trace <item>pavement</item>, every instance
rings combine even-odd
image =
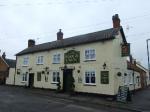
[[[32,93],[34,95],[38,94],[39,95],[42,97],[53,98],[58,99],[63,101],[74,102],[74,104],[87,105],[98,107],[105,107],[113,109],[120,109],[125,111],[126,112],[128,111],[133,112],[150,112],[150,87],[144,89],[139,91],[136,91],[132,96],[132,101],[130,102],[124,103],[108,100],[110,99],[99,96],[83,95],[80,94],[74,95],[73,96],[68,94],[62,93],[57,93],[54,91],[42,89],[38,89],[32,88],[33,89],[27,88],[12,86],[11,88],[21,88],[16,90],[18,90],[18,93],[22,89],[28,93]],[[6,86],[2,86],[5,87],[9,88],[11,87]]]

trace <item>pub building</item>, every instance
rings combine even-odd
[[[66,38],[63,37],[63,33],[60,29],[57,35],[57,40],[55,41],[45,43],[36,45],[33,39],[28,40],[28,47],[16,54],[17,63],[16,68],[15,81],[15,85],[32,87],[36,88],[40,88],[51,89],[57,90],[59,85],[59,89],[64,92],[68,92],[72,90],[72,88],[75,92],[88,93],[100,94],[109,95],[117,95],[119,86],[125,86],[124,75],[128,73],[127,66],[127,56],[129,55],[130,47],[126,40],[124,32],[122,27],[120,24],[120,19],[117,13],[112,18],[113,26],[112,28],[77,36]]]

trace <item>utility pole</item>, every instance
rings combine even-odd
[[[148,69],[149,79],[150,81],[150,69],[149,56],[149,49],[148,42],[150,39],[148,39],[146,40],[147,46],[147,51],[148,63]]]

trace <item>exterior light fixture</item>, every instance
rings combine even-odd
[[[106,64],[104,61],[103,68],[104,69],[105,69],[107,65]]]
[[[120,77],[121,76],[121,72],[118,72],[117,75],[118,76]]]
[[[31,68],[27,69],[30,71],[33,69]]]

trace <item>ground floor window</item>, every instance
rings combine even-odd
[[[27,73],[23,73],[22,80],[23,81],[27,81]]]
[[[124,74],[124,84],[127,85],[129,84],[129,75],[125,73]]]
[[[85,83],[88,84],[95,84],[95,71],[86,71],[85,74]]]
[[[41,72],[37,72],[37,81],[41,81]]]
[[[129,74],[129,84],[133,84],[133,83],[134,77],[133,79],[133,74]]]
[[[58,71],[54,71],[52,77],[52,82],[54,83],[58,83],[59,81],[59,72]]]
[[[48,82],[48,75],[45,75],[45,82]]]
[[[109,84],[109,71],[101,71],[101,84]]]

